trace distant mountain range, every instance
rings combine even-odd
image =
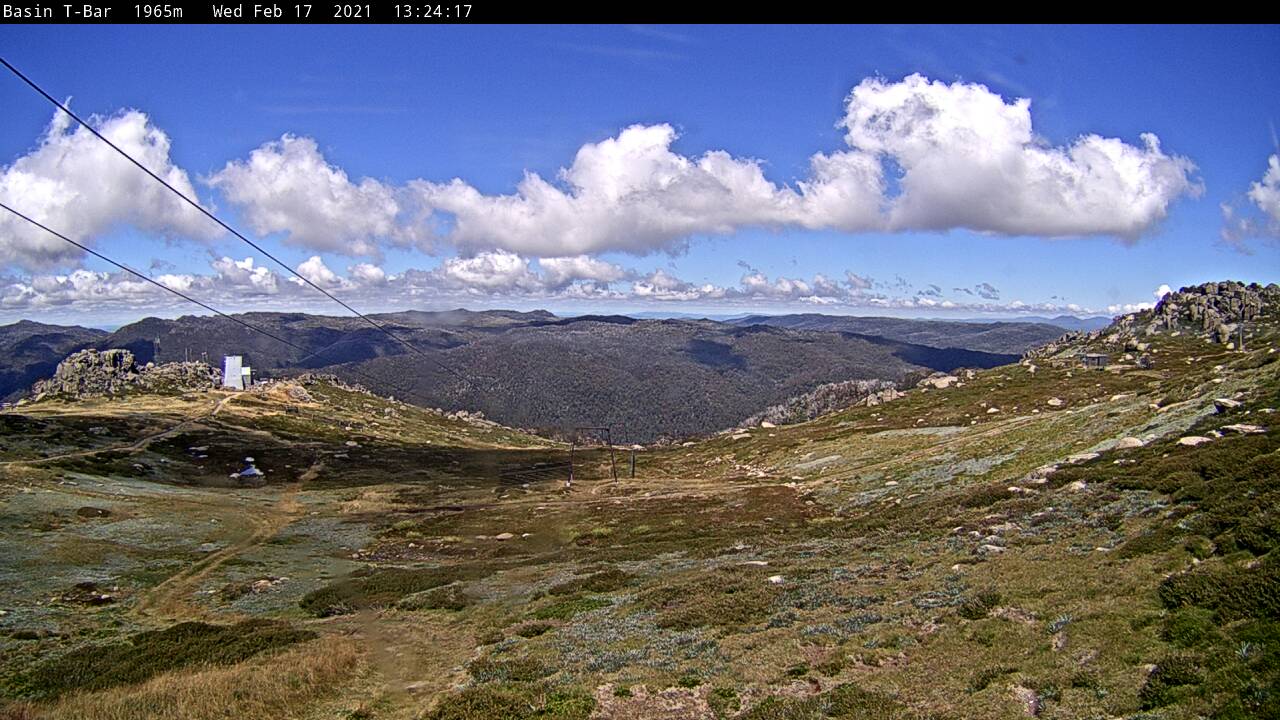
[[[562,429],[582,425],[611,425],[621,439],[644,441],[719,430],[826,382],[876,378],[897,381],[917,374],[960,367],[989,367],[1015,361],[1023,351],[1059,337],[1065,328],[1036,323],[984,323],[804,315],[744,317],[728,322],[685,319],[648,320],[615,315],[560,318],[546,311],[458,310],[438,312],[408,311],[371,316],[424,353],[413,353],[360,319],[289,313],[248,313],[236,317],[300,346],[294,349],[218,316],[185,316],[175,319],[148,318],[111,332],[24,322],[1,328],[0,394],[11,399],[27,391],[35,380],[48,375],[64,356],[81,347],[130,349],[140,362],[203,359],[218,367],[224,354],[242,355],[259,377],[322,370],[412,402],[450,409],[480,410],[495,420],[512,426]]]
[[[731,321],[738,326],[763,325],[800,330],[852,333],[888,338],[899,341],[938,348],[959,348],[993,353],[1020,354],[1027,349],[1052,341],[1065,333],[1063,327],[1034,322],[972,322],[905,319],[885,317],[836,316],[817,314],[794,314],[777,316],[754,315]]]

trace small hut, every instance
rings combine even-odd
[[[1105,369],[1109,362],[1109,355],[1101,353],[1081,353],[1079,357],[1080,363],[1087,369]]]

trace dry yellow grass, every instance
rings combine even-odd
[[[328,636],[292,649],[231,667],[165,674],[138,685],[72,696],[45,707],[33,706],[8,709],[17,718],[45,719],[128,720],[143,718],[155,720],[213,720],[255,718],[289,719],[307,717],[314,704],[346,686],[359,676],[366,665],[363,652],[357,640]]]

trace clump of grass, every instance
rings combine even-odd
[[[471,605],[471,598],[464,593],[460,585],[453,584],[435,588],[404,597],[396,603],[396,607],[403,610],[445,610],[457,612]]]
[[[1159,661],[1139,692],[1139,701],[1142,709],[1152,709],[1174,703],[1177,698],[1177,688],[1190,685],[1199,685],[1202,681],[1201,671],[1195,659],[1189,656],[1172,656]]]
[[[202,667],[161,674],[140,684],[117,687],[99,691],[70,694],[26,717],[55,717],[70,720],[133,720],[140,717],[155,720],[189,720],[196,718],[294,717],[302,715],[317,702],[336,693],[362,673],[363,663],[359,642],[344,638],[324,638],[268,655],[261,655],[246,662],[228,667]],[[12,720],[27,720],[21,714]]]
[[[710,626],[730,628],[757,624],[766,619],[778,594],[777,586],[771,584],[757,569],[739,567],[721,569],[678,583],[658,588],[648,593],[643,600],[646,605],[658,611],[657,623],[660,627],[681,630]]]
[[[283,622],[257,619],[224,626],[195,622],[180,623],[164,630],[139,633],[122,642],[105,645],[88,645],[37,665],[19,683],[23,695],[38,698],[52,698],[74,691],[91,691],[144,681],[165,672],[191,666],[233,665],[261,652],[316,638],[315,633],[294,628]]]
[[[505,636],[502,631],[494,629],[483,633],[478,636],[476,640],[478,645],[492,645],[501,642]]]
[[[1118,557],[1125,559],[1130,559],[1144,555],[1168,550],[1177,547],[1185,533],[1173,525],[1161,525],[1127,540],[1116,550]]]
[[[969,693],[979,692],[985,689],[998,679],[1006,675],[1017,671],[1013,668],[1002,666],[995,666],[997,667],[984,668],[974,675],[968,686]]]
[[[1182,648],[1190,648],[1214,639],[1218,637],[1218,632],[1213,619],[1213,611],[1204,608],[1187,607],[1170,614],[1164,621],[1161,633],[1162,639]]]
[[[985,618],[1001,601],[1001,596],[999,592],[992,589],[984,589],[964,599],[959,606],[958,612],[964,619],[975,620]]]
[[[1101,688],[1101,683],[1100,679],[1096,673],[1088,670],[1078,670],[1071,675],[1070,682],[1070,687],[1078,689],[1084,689],[1096,691]]]
[[[555,627],[552,623],[546,622],[528,622],[520,625],[516,628],[516,634],[525,638],[533,638],[547,633]]]
[[[631,575],[615,567],[609,568],[567,581],[553,586],[548,590],[551,595],[571,595],[584,592],[593,593],[602,593],[611,592],[625,587],[632,579]]]
[[[517,683],[496,683],[473,686],[444,697],[434,709],[422,716],[423,720],[476,720],[480,718],[502,718],[506,720],[586,720],[595,708],[595,700],[582,691],[574,689],[550,689],[537,685]]]
[[[791,678],[802,678],[809,674],[810,669],[808,665],[804,663],[799,663],[788,668],[786,672],[787,676]]]
[[[959,500],[960,505],[966,508],[983,508],[1005,500],[1013,499],[1016,494],[1009,490],[1007,485],[995,484],[990,484],[971,489],[964,493]]]
[[[474,579],[487,574],[482,567],[472,566],[464,568],[442,568],[420,569],[390,568],[350,576],[308,593],[300,600],[300,606],[314,616],[323,617],[347,614],[368,608],[389,607],[404,597],[467,579]]]
[[[612,604],[608,599],[586,596],[564,600],[535,610],[532,615],[535,619],[546,620],[569,620],[578,614],[610,606]]]
[[[717,718],[726,718],[739,710],[741,706],[741,701],[736,691],[730,687],[716,687],[711,690],[707,697],[708,705]]]
[[[883,693],[866,690],[852,684],[843,684],[821,695],[799,698],[769,697],[739,717],[743,720],[799,720],[813,718],[856,718],[860,720],[896,720],[913,717],[908,708],[900,701]]]
[[[1220,621],[1227,622],[1244,618],[1280,617],[1280,561],[1269,557],[1254,567],[1201,568],[1169,577],[1161,583],[1158,592],[1163,605],[1171,609],[1194,606],[1215,610]]]
[[[505,659],[481,658],[468,664],[468,671],[478,683],[500,682],[532,682],[554,674],[555,670],[533,658],[519,658]]]
[[[830,657],[814,666],[814,670],[824,676],[833,677],[843,671],[847,664],[847,655],[842,651],[835,651]]]

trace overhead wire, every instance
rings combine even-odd
[[[254,332],[261,334],[303,353],[308,353],[308,348],[281,337],[267,330],[221,310],[138,271],[53,229],[5,203],[0,200],[0,208],[36,227],[129,274]],[[374,376],[349,366],[348,370],[369,380],[389,386],[404,394],[417,394],[392,382]],[[310,355],[313,356],[333,346],[331,345]]]
[[[290,273],[295,277],[389,337],[410,351],[424,358],[465,384],[471,385],[474,380],[454,368],[420,349],[308,278],[257,243],[247,237],[175,187],[118,146],[4,58],[0,56],[0,63],[12,73],[57,108],[75,121],[112,149],[177,196],[181,200],[212,220],[225,230]]]

